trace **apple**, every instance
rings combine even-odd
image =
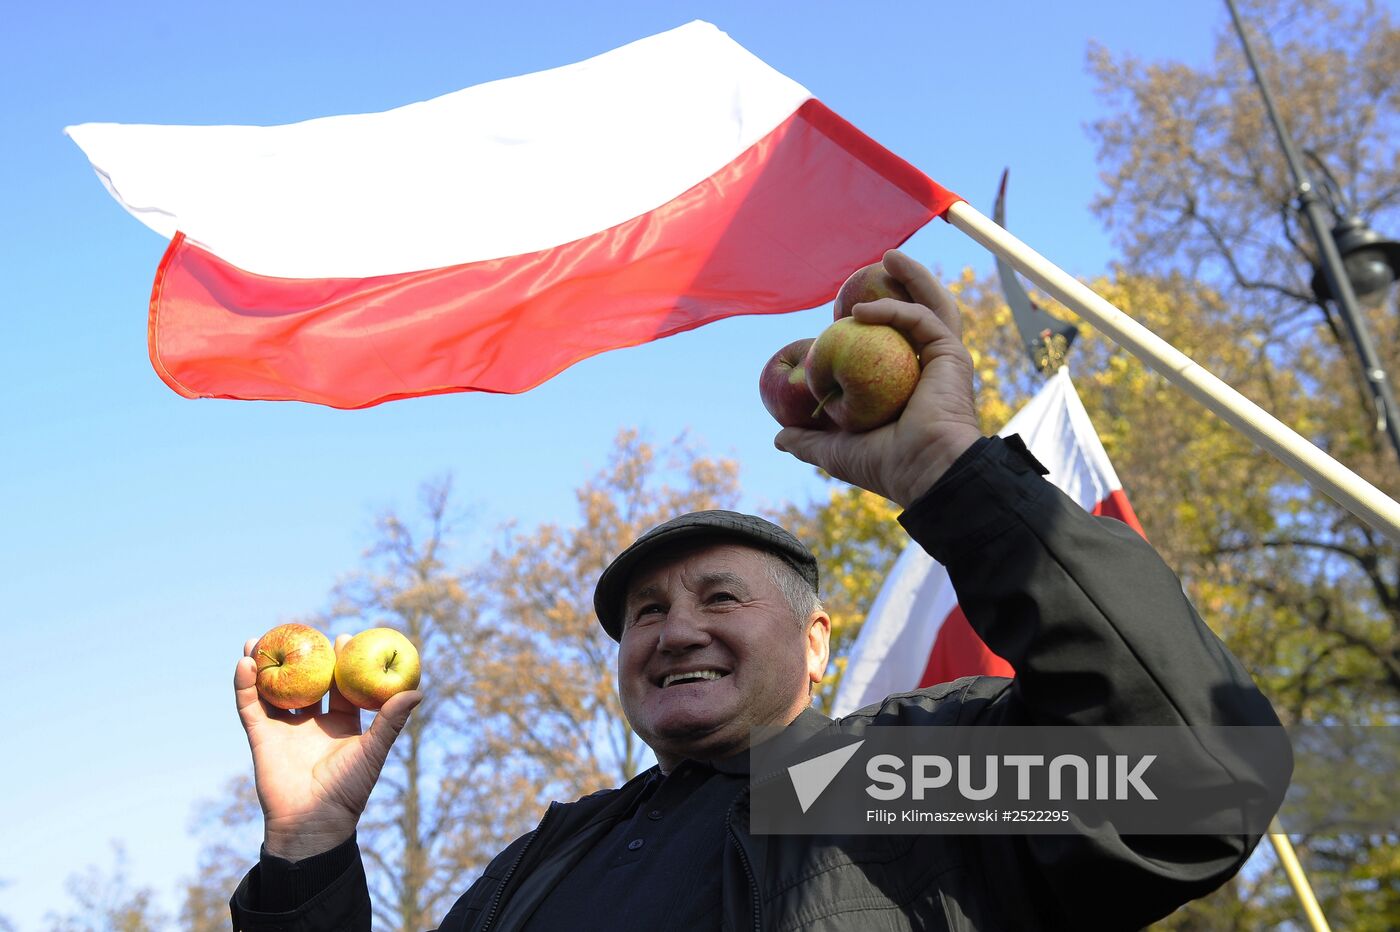
[[[818,401],[808,387],[803,363],[814,337],[791,342],[778,351],[763,368],[759,383],[760,397],[767,411],[784,427],[800,427],[812,429],[832,429],[835,425],[825,411],[815,413]]]
[[[409,639],[397,630],[385,627],[377,627],[358,633],[341,648],[336,660],[334,674],[335,684],[343,696],[354,705],[365,710],[378,710],[392,696],[400,692],[416,689],[420,682],[421,666],[418,651]]]
[[[842,430],[853,432],[868,431],[897,419],[913,392],[921,372],[916,354],[902,333],[887,325],[865,323],[848,316],[837,320],[817,337],[810,348],[804,363],[808,385],[823,409]]]
[[[256,687],[261,699],[276,707],[287,710],[317,705],[330,687],[336,663],[336,655],[327,636],[315,628],[303,624],[289,623],[275,627],[263,635],[254,646],[252,655],[257,668]]]
[[[886,271],[882,263],[877,262],[855,271],[839,289],[834,306],[834,321],[851,316],[853,307],[857,304],[874,301],[884,298],[893,298],[906,302],[913,302],[912,297],[901,283]]]

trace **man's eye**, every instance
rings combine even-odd
[[[711,601],[738,601],[736,596],[729,592],[721,591],[711,596]]]
[[[640,622],[649,618],[653,618],[664,611],[659,604],[649,604],[638,609],[634,617],[634,622]]]

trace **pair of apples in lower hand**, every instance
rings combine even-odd
[[[782,426],[815,429],[840,429],[853,432],[868,431],[896,420],[913,392],[921,371],[917,357],[904,335],[890,326],[861,323],[850,316],[854,305],[890,297],[905,301],[912,300],[901,284],[876,263],[856,271],[838,291],[833,324],[817,337],[795,341],[780,349],[764,367],[759,385],[761,399],[769,412]]]
[[[360,709],[377,710],[395,693],[418,688],[421,671],[419,654],[410,640],[397,630],[385,627],[373,628],[355,635],[343,646],[338,656],[326,635],[311,626],[291,623],[277,626],[260,637],[251,654],[257,667],[256,689],[263,700],[280,709],[298,709],[318,704],[333,682],[345,698]]]

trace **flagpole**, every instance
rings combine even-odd
[[[958,201],[944,215],[951,224],[1012,265],[1032,281],[1139,358],[1300,475],[1317,490],[1323,492],[1396,543],[1400,543],[1400,504],[1315,446],[1214,375],[1052,263],[964,201]]]
[[[1290,841],[1276,817],[1271,822],[1268,836],[1288,880],[1314,932],[1330,932],[1330,927],[1323,913]]]

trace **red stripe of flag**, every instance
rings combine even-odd
[[[539,252],[428,270],[358,279],[285,279],[247,273],[175,235],[159,268],[150,303],[148,343],[153,366],[170,388],[187,397],[299,400],[341,408],[361,408],[403,397],[461,391],[522,392],[598,352],[647,342],[730,316],[787,312],[829,301],[848,273],[906,238],[958,199],[818,102],[810,99],[793,116],[714,175],[655,210],[585,238]]]

